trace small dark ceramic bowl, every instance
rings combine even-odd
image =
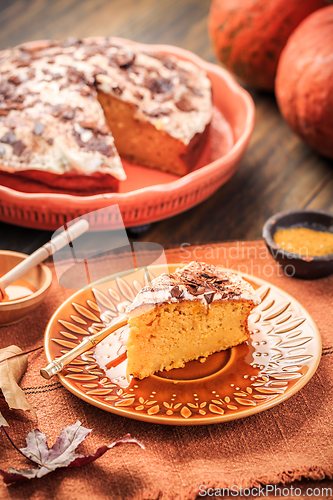
[[[328,231],[333,233],[333,213],[317,210],[296,210],[277,213],[267,220],[263,228],[263,236],[267,246],[271,254],[274,258],[282,267],[286,275],[306,279],[315,279],[327,276],[333,273],[333,254],[317,257],[304,256],[286,251],[277,245],[274,240],[274,234],[280,229],[300,227],[305,227],[319,231]]]

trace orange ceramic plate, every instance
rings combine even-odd
[[[262,298],[262,303],[255,308],[249,319],[249,326],[252,331],[251,340],[232,349],[211,355],[204,363],[193,361],[186,364],[185,368],[158,373],[143,380],[134,379],[126,381],[126,359],[114,367],[110,367],[114,359],[127,350],[125,346],[127,327],[106,338],[103,342],[71,363],[60,375],[60,382],[76,396],[104,410],[135,419],[174,425],[192,425],[216,423],[245,417],[271,408],[295,394],[310,380],[318,365],[321,354],[321,338],[315,323],[307,311],[292,297],[282,290],[258,278],[240,273],[246,279],[252,283]],[[77,345],[84,336],[98,331],[120,314],[133,299],[137,292],[144,284],[144,272],[100,284],[96,288],[81,290],[68,299],[55,313],[48,324],[45,336],[45,351],[48,363]],[[152,271],[157,276],[161,271],[157,265]],[[174,271],[178,265],[170,265],[170,272]]]
[[[139,44],[144,50],[164,52],[192,62],[206,71],[212,83],[214,112],[210,134],[206,147],[192,172],[180,178],[174,175],[130,163],[124,160],[124,167],[128,176],[127,180],[121,183],[120,193],[113,193],[82,197],[60,194],[44,194],[26,193],[0,186],[0,220],[6,222],[29,227],[52,230],[59,228],[63,223],[74,219],[81,215],[118,203],[126,227],[141,225],[166,218],[191,208],[210,196],[234,174],[250,138],[254,125],[255,109],[251,96],[235,80],[228,71],[214,64],[206,62],[194,54],[181,48],[164,45],[149,45]],[[89,221],[91,228],[99,230],[115,229],[116,221],[104,214],[100,219],[93,217]],[[34,44],[41,42],[30,42]]]

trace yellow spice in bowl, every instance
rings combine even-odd
[[[274,240],[277,245],[283,249],[289,252],[295,253],[299,255],[312,256],[323,256],[333,254],[333,233],[326,231],[318,231],[304,227],[296,227],[298,228],[279,229],[274,235]]]

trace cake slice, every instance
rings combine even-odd
[[[222,270],[204,263],[192,262],[184,268],[172,274],[163,274],[141,290],[128,310],[130,331],[127,343],[127,375],[142,379],[158,371],[184,367],[186,362],[201,358],[206,358],[212,353],[225,350],[244,342],[249,338],[248,317],[251,311],[260,301],[251,285],[236,274]]]

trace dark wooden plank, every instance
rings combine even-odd
[[[92,2],[88,0],[57,0],[53,2],[41,2],[34,0],[28,3],[21,0],[11,4],[4,10],[0,20],[0,48],[18,44],[28,40],[48,38],[63,38],[69,36],[76,36],[81,37],[98,35],[111,36],[121,36],[147,43],[168,43],[180,45],[195,51],[193,45],[197,43],[207,48],[207,34],[206,21],[210,0],[195,2],[189,0],[161,2],[154,0],[146,0],[139,2],[132,0],[96,0]],[[202,23],[197,37],[192,37],[190,31],[197,22]],[[213,52],[208,44],[211,58]],[[182,42],[188,33],[186,43]]]
[[[320,192],[314,194],[311,200],[310,199],[305,208],[310,209],[321,209],[329,211],[333,213],[333,171],[332,174],[325,180],[324,185],[320,191]]]
[[[52,234],[51,232],[36,230],[37,229],[24,228],[3,223],[0,223],[0,249],[5,250],[17,251],[20,252],[30,254],[48,241]]]
[[[5,10],[12,4],[12,0],[1,0],[0,3],[0,13],[1,13]]]

